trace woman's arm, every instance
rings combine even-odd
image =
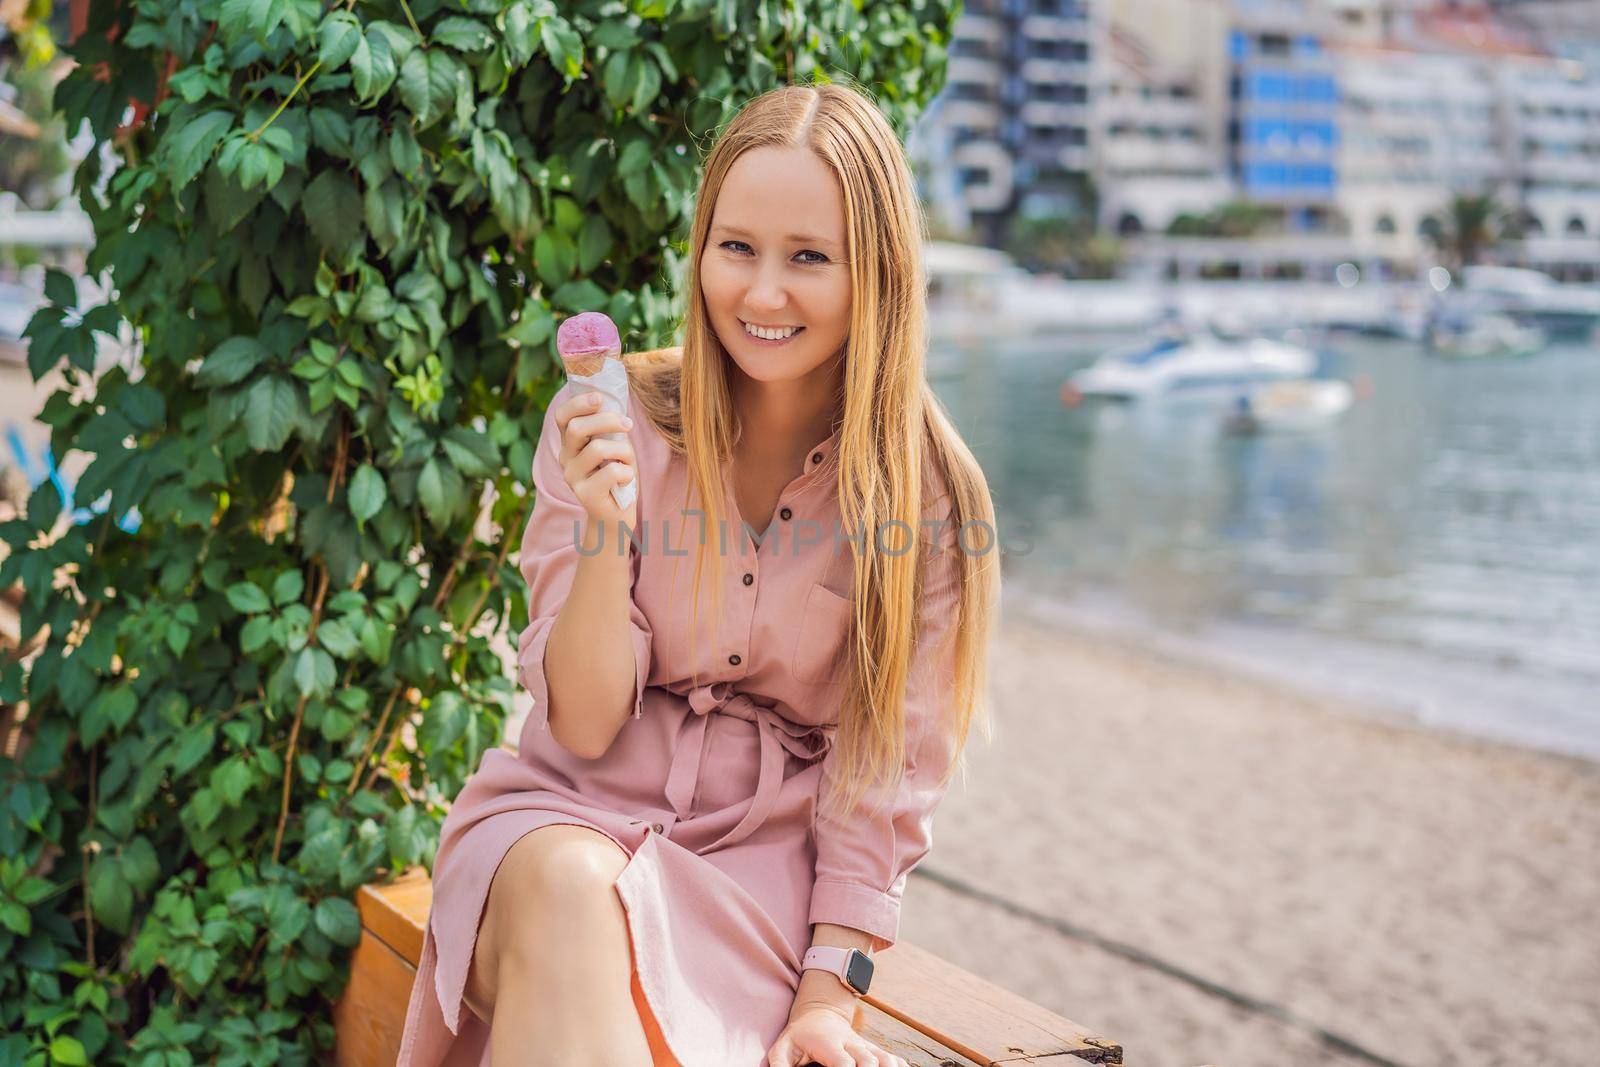
[[[607,750],[631,713],[639,718],[650,661],[651,635],[648,621],[632,599],[634,546],[618,536],[624,525],[636,524],[637,501],[624,512],[616,507],[610,488],[633,475],[636,460],[629,440],[606,440],[594,435],[622,428],[621,416],[585,405],[569,383],[553,398],[536,447],[532,473],[535,502],[522,539],[519,566],[528,590],[529,626],[518,637],[518,672],[534,703],[525,729],[548,729],[559,745],[580,758],[597,759]]]
[[[622,528],[589,520],[583,530],[579,557],[570,592],[553,626],[544,651],[551,733],[564,748],[581,758],[596,759],[605,753],[635,706],[636,653],[630,632],[631,560],[629,552],[618,552]]]
[[[802,972],[797,994],[789,1016],[791,1021],[808,1009],[820,1007],[834,1011],[853,1021],[857,997],[832,973],[818,968]],[[816,923],[813,930],[812,946],[856,948],[869,954],[888,943],[863,931],[829,923]]]

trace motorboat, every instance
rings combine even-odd
[[[1307,377],[1317,368],[1317,356],[1311,349],[1297,344],[1260,337],[1221,336],[1213,330],[1184,333],[1168,333],[1107,351],[1088,367],[1069,377],[1065,391],[1084,397],[1127,399],[1156,396],[1233,394],[1268,381]]]
[[[1441,316],[1430,325],[1427,338],[1432,352],[1441,357],[1456,359],[1512,358],[1531,355],[1544,349],[1548,341],[1547,332],[1538,326],[1519,323],[1509,315],[1493,313],[1461,316]]]
[[[1309,431],[1323,428],[1337,421],[1351,407],[1355,391],[1343,380],[1302,378],[1262,383],[1238,398],[1235,410],[1225,419],[1225,429],[1239,434],[1269,431]]]
[[[1550,337],[1590,339],[1600,325],[1600,287],[1558,283],[1551,275],[1533,269],[1493,265],[1473,265],[1461,271],[1461,296],[1470,298],[1475,308],[1508,316],[1518,325],[1539,327]],[[1445,295],[1448,303],[1450,295],[1448,289]]]

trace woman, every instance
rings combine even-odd
[[[905,876],[931,847],[931,820],[981,709],[987,641],[997,594],[994,518],[984,477],[925,383],[923,225],[901,146],[872,102],[849,88],[788,86],[749,102],[727,127],[707,160],[692,233],[685,345],[629,357],[629,416],[596,411],[568,384],[551,400],[532,471],[537,497],[520,549],[531,619],[519,642],[519,674],[535,700],[516,753],[491,749],[452,807],[436,856],[433,905],[399,1062],[708,1067],[906,1067],[851,1029],[858,993],[842,974],[801,964],[812,946],[875,952],[895,942]],[[637,477],[639,494],[623,512],[610,489]]]

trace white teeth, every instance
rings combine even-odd
[[[798,327],[791,327],[780,330],[765,329],[745,324],[746,331],[754,336],[764,339],[775,340],[787,338],[797,332]]]

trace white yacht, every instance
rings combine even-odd
[[[1600,325],[1600,287],[1562,284],[1547,274],[1532,269],[1492,265],[1473,265],[1461,271],[1461,297],[1470,300],[1475,309],[1508,316],[1520,325],[1540,327],[1551,337],[1590,339]],[[1451,292],[1446,290],[1445,308],[1452,308]]]
[[[1081,396],[1127,399],[1161,395],[1233,395],[1266,381],[1305,377],[1316,371],[1317,355],[1307,347],[1259,337],[1225,337],[1211,331],[1184,334],[1171,333],[1107,351],[1089,367],[1069,377],[1067,388]]]

